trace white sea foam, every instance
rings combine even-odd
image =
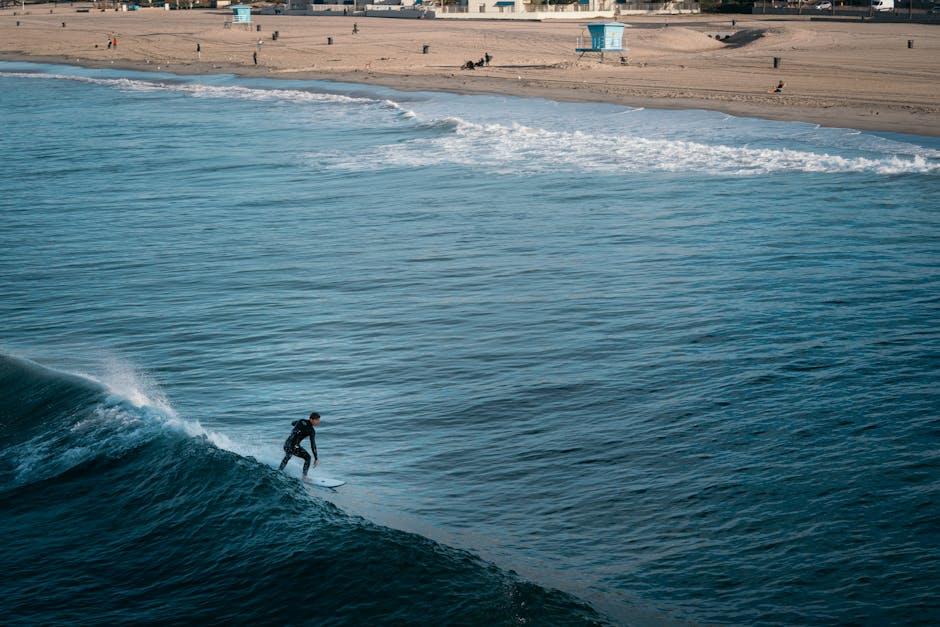
[[[928,151],[923,154],[860,156],[847,156],[786,148],[758,148],[639,136],[622,133],[590,133],[582,131],[559,131],[514,124],[481,124],[448,116],[423,125],[428,128],[436,126],[450,127],[451,131],[435,137],[421,137],[409,141],[372,147],[369,160],[353,155],[323,154],[310,155],[319,163],[345,170],[375,169],[383,164],[388,167],[428,167],[446,163],[471,167],[496,173],[538,174],[567,168],[608,173],[624,173],[649,171],[692,172],[740,175],[755,175],[791,171],[826,173],[857,172],[878,174],[929,173],[940,171],[940,161]]]
[[[322,103],[337,103],[371,105],[380,105],[387,108],[404,110],[394,101],[294,89],[271,89],[253,88],[236,85],[213,85],[198,83],[130,79],[126,78],[101,78],[72,75],[48,73],[13,72],[0,72],[1,76],[54,80],[65,80],[113,87],[127,91],[145,92],[166,91],[183,93],[202,98],[219,98],[249,100],[263,102]]]
[[[169,417],[177,417],[176,413],[155,381],[137,369],[130,363],[113,356],[108,356],[102,364],[102,374],[97,377],[91,375],[82,374],[87,378],[103,386],[112,394],[131,403],[134,407],[141,408],[147,407],[152,408]]]
[[[96,374],[77,372],[70,373],[104,389],[108,397],[91,408],[81,410],[73,416],[74,422],[66,427],[67,432],[57,428],[4,450],[0,456],[13,466],[17,484],[25,484],[53,477],[79,464],[103,454],[109,455],[118,454],[152,437],[163,429],[171,429],[191,437],[203,439],[216,447],[244,457],[253,457],[273,466],[279,461],[276,448],[246,446],[219,432],[207,429],[197,420],[182,418],[173,407],[155,380],[126,361],[110,356],[95,368]]]
[[[308,153],[311,163],[343,171],[428,167],[446,163],[494,173],[540,174],[565,169],[613,174],[657,171],[749,176],[783,172],[896,174],[940,172],[940,151],[848,130],[851,155],[842,154],[842,144],[832,144],[827,135],[821,135],[819,151],[765,145],[774,138],[752,138],[764,144],[759,147],[723,143],[721,135],[702,140],[699,133],[689,130],[690,140],[676,138],[648,128],[600,127],[588,130],[572,130],[564,123],[548,124],[562,128],[544,128],[516,123],[477,122],[456,116],[423,116],[390,99],[369,98],[294,89],[265,89],[239,86],[121,78],[100,78],[63,74],[3,72],[5,76],[81,81],[131,91],[172,91],[200,98],[236,99],[265,102],[349,104],[396,111],[401,118],[417,125],[415,130],[444,129],[439,135],[370,147],[367,155],[344,152]],[[634,114],[642,109],[627,109]]]
[[[125,401],[142,411],[142,415],[158,424],[181,432],[191,437],[203,438],[218,448],[244,456],[258,457],[258,451],[235,442],[225,434],[207,429],[197,419],[183,419],[175,410],[155,380],[126,361],[111,357],[105,362],[102,375],[98,376],[83,375],[103,386],[119,401]]]

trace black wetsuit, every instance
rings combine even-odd
[[[311,463],[311,455],[299,445],[305,438],[309,437],[312,449],[313,459],[318,459],[315,438],[315,430],[309,420],[297,420],[292,423],[293,429],[291,433],[284,444],[285,455],[279,467],[282,471],[289,461],[295,455],[304,459],[303,475],[306,476]]]

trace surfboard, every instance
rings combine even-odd
[[[308,478],[305,482],[309,484],[327,488],[336,488],[345,485],[345,481],[328,478],[318,477],[313,478]]]

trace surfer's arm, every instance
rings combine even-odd
[[[318,461],[318,455],[316,443],[314,434],[311,434],[310,437],[311,447],[313,456],[315,461]]]

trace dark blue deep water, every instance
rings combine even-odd
[[[932,624],[940,615],[940,141],[698,113],[494,97],[398,92],[354,85],[147,74],[0,62],[0,621],[4,624],[102,623],[399,624]],[[319,410],[320,475],[349,482],[335,492],[299,483],[299,461],[276,472],[290,422]]]

